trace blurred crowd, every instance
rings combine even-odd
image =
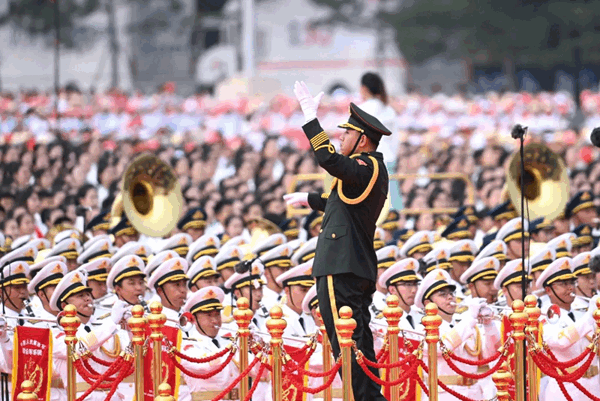
[[[176,170],[186,202],[185,210],[201,206],[207,213],[209,233],[236,236],[252,218],[268,214],[284,220],[286,208],[281,195],[288,192],[322,190],[323,181],[300,181],[294,189],[290,187],[294,175],[321,172],[302,132],[303,117],[295,99],[282,95],[269,100],[245,98],[219,100],[206,93],[184,98],[178,97],[173,85],[168,84],[152,95],[136,93],[129,96],[116,90],[101,94],[82,93],[73,84],[62,89],[56,109],[53,96],[33,91],[2,95],[0,99],[2,188],[0,192],[0,231],[13,238],[33,234],[44,236],[51,227],[61,223],[74,223],[80,206],[85,208],[87,220],[110,207],[119,190],[122,174],[135,155],[145,151],[156,154]],[[415,92],[388,100],[394,114],[387,121],[394,133],[394,173],[462,172],[473,184],[474,192],[460,179],[445,180],[407,179],[399,182],[403,208],[437,208],[458,207],[471,202],[482,215],[501,202],[507,165],[518,148],[518,142],[511,138],[510,131],[515,122],[529,127],[527,139],[544,142],[564,158],[571,180],[571,195],[589,189],[600,203],[600,164],[597,151],[588,140],[590,126],[600,117],[600,104],[596,94],[584,92],[582,98],[587,125],[580,130],[572,129],[570,122],[575,112],[575,101],[568,93],[489,93],[479,96],[433,94],[429,96]],[[360,97],[335,94],[324,99],[319,110],[320,123],[334,138],[339,129],[335,127],[347,118],[348,104]],[[434,229],[436,222],[433,214],[415,217],[400,216],[401,226],[422,230]]]

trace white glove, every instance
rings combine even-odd
[[[129,308],[131,306],[120,300],[117,300],[114,304],[112,308],[111,315],[111,319],[116,325],[120,324],[123,319],[125,314]]]
[[[306,123],[316,118],[317,116],[317,110],[322,97],[325,93],[321,92],[313,98],[306,84],[302,81],[296,81],[294,87],[294,92],[296,97],[299,102],[305,118]]]
[[[477,320],[480,316],[480,315],[482,308],[487,307],[487,302],[485,299],[481,298],[473,298],[467,303],[469,315],[474,319]]]
[[[287,206],[298,207],[309,207],[308,198],[308,193],[304,192],[296,192],[289,194],[285,194],[283,197],[286,202]]]

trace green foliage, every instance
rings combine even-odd
[[[0,17],[0,24],[9,23],[32,38],[45,37],[55,37],[49,34],[54,33],[55,21],[55,4],[48,0],[12,0],[7,14]],[[59,2],[60,34],[61,44],[69,48],[83,45],[94,37],[93,27],[84,25],[84,18],[97,10],[102,6],[100,0],[85,0],[81,1],[71,0],[54,0]]]
[[[520,64],[548,67],[559,65],[574,65],[573,50],[578,46],[582,51],[582,63],[597,63],[600,57],[600,2],[585,0],[415,0],[408,6],[402,6],[397,10],[382,12],[377,18],[395,29],[399,47],[410,64],[417,64],[443,51],[452,57],[471,60],[475,64],[499,64],[508,58]],[[313,0],[317,3],[329,6],[339,13],[344,4],[352,3],[356,6],[361,1]],[[402,4],[410,3],[404,0]]]

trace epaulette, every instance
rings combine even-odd
[[[270,317],[269,312],[265,306],[261,306],[261,307],[260,311],[262,312],[262,316],[265,317]]]
[[[100,320],[102,320],[107,318],[112,315],[111,314],[110,312],[108,313],[107,313],[98,317],[97,319]]]

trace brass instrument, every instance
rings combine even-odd
[[[122,182],[122,191],[116,196],[111,209],[111,218],[110,227],[112,228],[118,224],[124,211],[134,228],[139,232],[151,237],[161,237],[170,233],[176,225],[180,217],[183,207],[183,197],[178,180],[173,169],[159,158],[150,154],[142,154],[130,163],[125,172]]]
[[[509,197],[517,212],[521,212],[521,181],[525,182],[523,194],[529,211],[529,216],[531,220],[542,217],[552,220],[564,212],[569,196],[569,180],[566,168],[560,156],[545,145],[537,143],[529,143],[524,149],[525,174],[521,178],[521,162],[520,153],[516,153],[511,159],[506,173],[507,189]]]

